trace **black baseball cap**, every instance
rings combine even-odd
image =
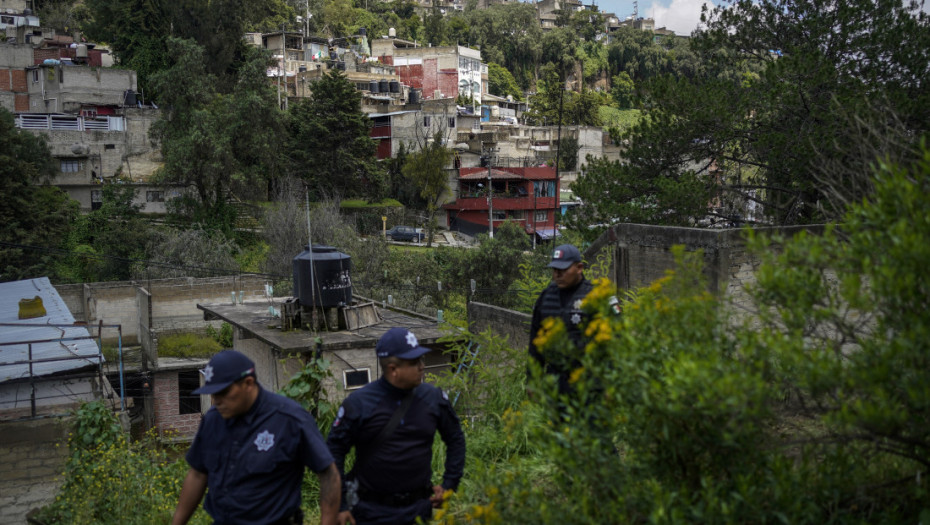
[[[431,349],[420,346],[416,337],[412,332],[405,328],[401,327],[394,327],[385,332],[377,342],[375,350],[378,358],[390,357],[394,357],[411,360],[416,359],[431,351]]]
[[[579,251],[575,246],[568,244],[564,244],[555,248],[552,255],[551,261],[546,267],[562,270],[566,269],[574,264],[582,261],[581,255]]]
[[[254,362],[244,355],[234,350],[226,350],[215,354],[204,368],[200,370],[204,380],[204,385],[191,393],[198,395],[205,395],[214,394],[223,390],[236,381],[255,373],[255,367]]]

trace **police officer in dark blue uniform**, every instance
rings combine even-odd
[[[214,355],[202,371],[204,385],[193,393],[212,395],[213,405],[204,416],[197,434],[186,456],[190,468],[184,482],[171,525],[185,525],[196,509],[208,487],[204,508],[217,525],[236,524],[263,524],[278,525],[302,523],[301,486],[305,467],[312,469],[320,478],[320,506],[323,525],[334,525],[338,514],[340,491],[339,473],[312,416],[293,400],[264,390],[256,381],[254,363],[242,353],[228,350]]]
[[[574,245],[567,244],[556,247],[548,267],[552,269],[552,283],[541,293],[534,306],[531,323],[528,354],[539,363],[547,373],[557,376],[560,394],[565,394],[570,392],[568,379],[572,370],[581,365],[578,359],[573,359],[567,362],[554,362],[543,355],[534,343],[544,319],[552,317],[561,319],[571,340],[581,352],[584,345],[584,336],[582,328],[587,319],[581,307],[582,302],[594,286],[584,276],[584,263],[578,249]]]
[[[465,440],[458,418],[445,393],[431,385],[422,383],[424,367],[422,356],[431,350],[420,346],[414,334],[404,328],[391,328],[377,341],[376,352],[383,372],[380,378],[348,396],[340,408],[327,440],[340,474],[344,473],[345,457],[354,445],[356,452],[356,463],[352,471],[347,475],[339,521],[362,525],[412,524],[419,516],[425,523],[430,520],[433,508],[441,505],[444,491],[456,489],[463,474],[465,458]],[[447,448],[443,480],[440,485],[433,485],[431,466],[433,441],[437,429]]]

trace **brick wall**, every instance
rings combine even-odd
[[[14,97],[14,112],[29,112],[29,98],[28,94],[16,94]]]
[[[0,91],[11,91],[12,89],[10,69],[0,69]]]
[[[437,77],[437,84],[438,88],[442,93],[444,97],[456,97],[459,91],[458,84],[458,68],[453,68],[451,69],[443,69],[438,72]]]
[[[27,523],[25,516],[31,509],[41,507],[51,502],[60,486],[60,481],[56,479],[63,472],[68,450],[67,445],[67,434],[70,422],[70,418],[49,418],[35,420],[0,423],[0,508],[0,523],[7,525],[23,525]]]
[[[11,70],[10,73],[11,77],[11,81],[10,83],[12,91],[18,93],[28,93],[28,87],[26,79],[26,70]]]
[[[154,379],[154,400],[155,420],[157,424],[159,434],[163,436],[167,434],[171,437],[178,437],[191,438],[195,435],[199,425],[201,417],[201,413],[185,414],[180,414],[179,407],[179,393],[178,370],[156,372]]]

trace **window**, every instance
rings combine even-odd
[[[548,210],[537,210],[535,213],[535,222],[546,222],[548,218]]]
[[[506,220],[506,211],[493,210],[492,212],[493,216],[493,220]]]
[[[146,191],[146,202],[164,202],[165,200],[163,191]]]
[[[60,160],[60,171],[63,173],[76,173],[82,171],[83,167],[82,161],[69,159],[70,160]]]
[[[427,115],[423,117],[423,126],[425,127],[429,127],[431,123],[431,117]]]
[[[39,81],[39,70],[37,69],[35,69],[32,71],[33,83],[38,83]]]
[[[454,117],[449,117],[448,122],[449,127],[450,129],[454,129],[456,126],[456,118]]]
[[[201,403],[200,396],[193,394],[194,390],[200,387],[200,374],[198,370],[190,371],[178,371],[178,414],[193,414],[201,412]]]
[[[346,390],[359,388],[369,383],[370,381],[370,368],[365,368],[363,369],[347,370],[343,371],[344,379],[344,385]]]
[[[534,181],[534,197],[555,197],[555,183],[552,181]]]
[[[0,16],[0,23],[7,24],[14,24],[14,17],[10,16],[7,16],[3,15],[5,16]]]

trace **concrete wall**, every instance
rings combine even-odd
[[[467,312],[469,331],[476,333],[484,332],[489,329],[498,336],[506,338],[509,342],[511,347],[516,349],[528,348],[529,340],[529,332],[531,320],[531,315],[495,306],[472,301],[468,303]]]
[[[68,451],[67,440],[70,418],[49,418],[43,419],[0,423],[0,508],[0,522],[4,525],[23,525],[27,523],[25,516],[29,511],[52,502],[60,486],[58,478],[63,471]]]
[[[704,272],[708,280],[708,290],[715,294],[725,296],[734,306],[734,312],[745,312],[750,300],[746,290],[755,280],[755,271],[759,262],[746,250],[743,230],[718,230],[625,224],[612,227],[585,251],[584,257],[588,267],[585,272],[587,278],[608,277],[622,290],[631,290],[648,285],[655,280],[664,276],[666,271],[674,268],[674,258],[670,249],[676,245],[684,245],[688,251],[703,250]],[[506,337],[514,349],[527,348],[529,340],[530,315],[472,301],[468,306],[468,321],[471,332],[481,332],[489,328],[498,336]],[[764,228],[756,231],[783,234],[790,237],[802,231],[820,232],[821,226],[799,226],[783,228]]]
[[[123,344],[140,344],[140,315],[148,315],[150,322],[149,328],[156,333],[171,333],[204,330],[208,322],[203,320],[203,312],[196,308],[197,303],[219,303],[231,301],[231,291],[242,291],[244,300],[264,297],[264,277],[251,275],[210,278],[182,278],[141,281],[126,281],[56,286],[77,321],[121,326]],[[118,334],[115,329],[104,330],[103,336],[104,342],[115,342]],[[139,305],[140,296],[151,301],[148,305]],[[138,295],[137,290],[143,286],[147,294]]]

